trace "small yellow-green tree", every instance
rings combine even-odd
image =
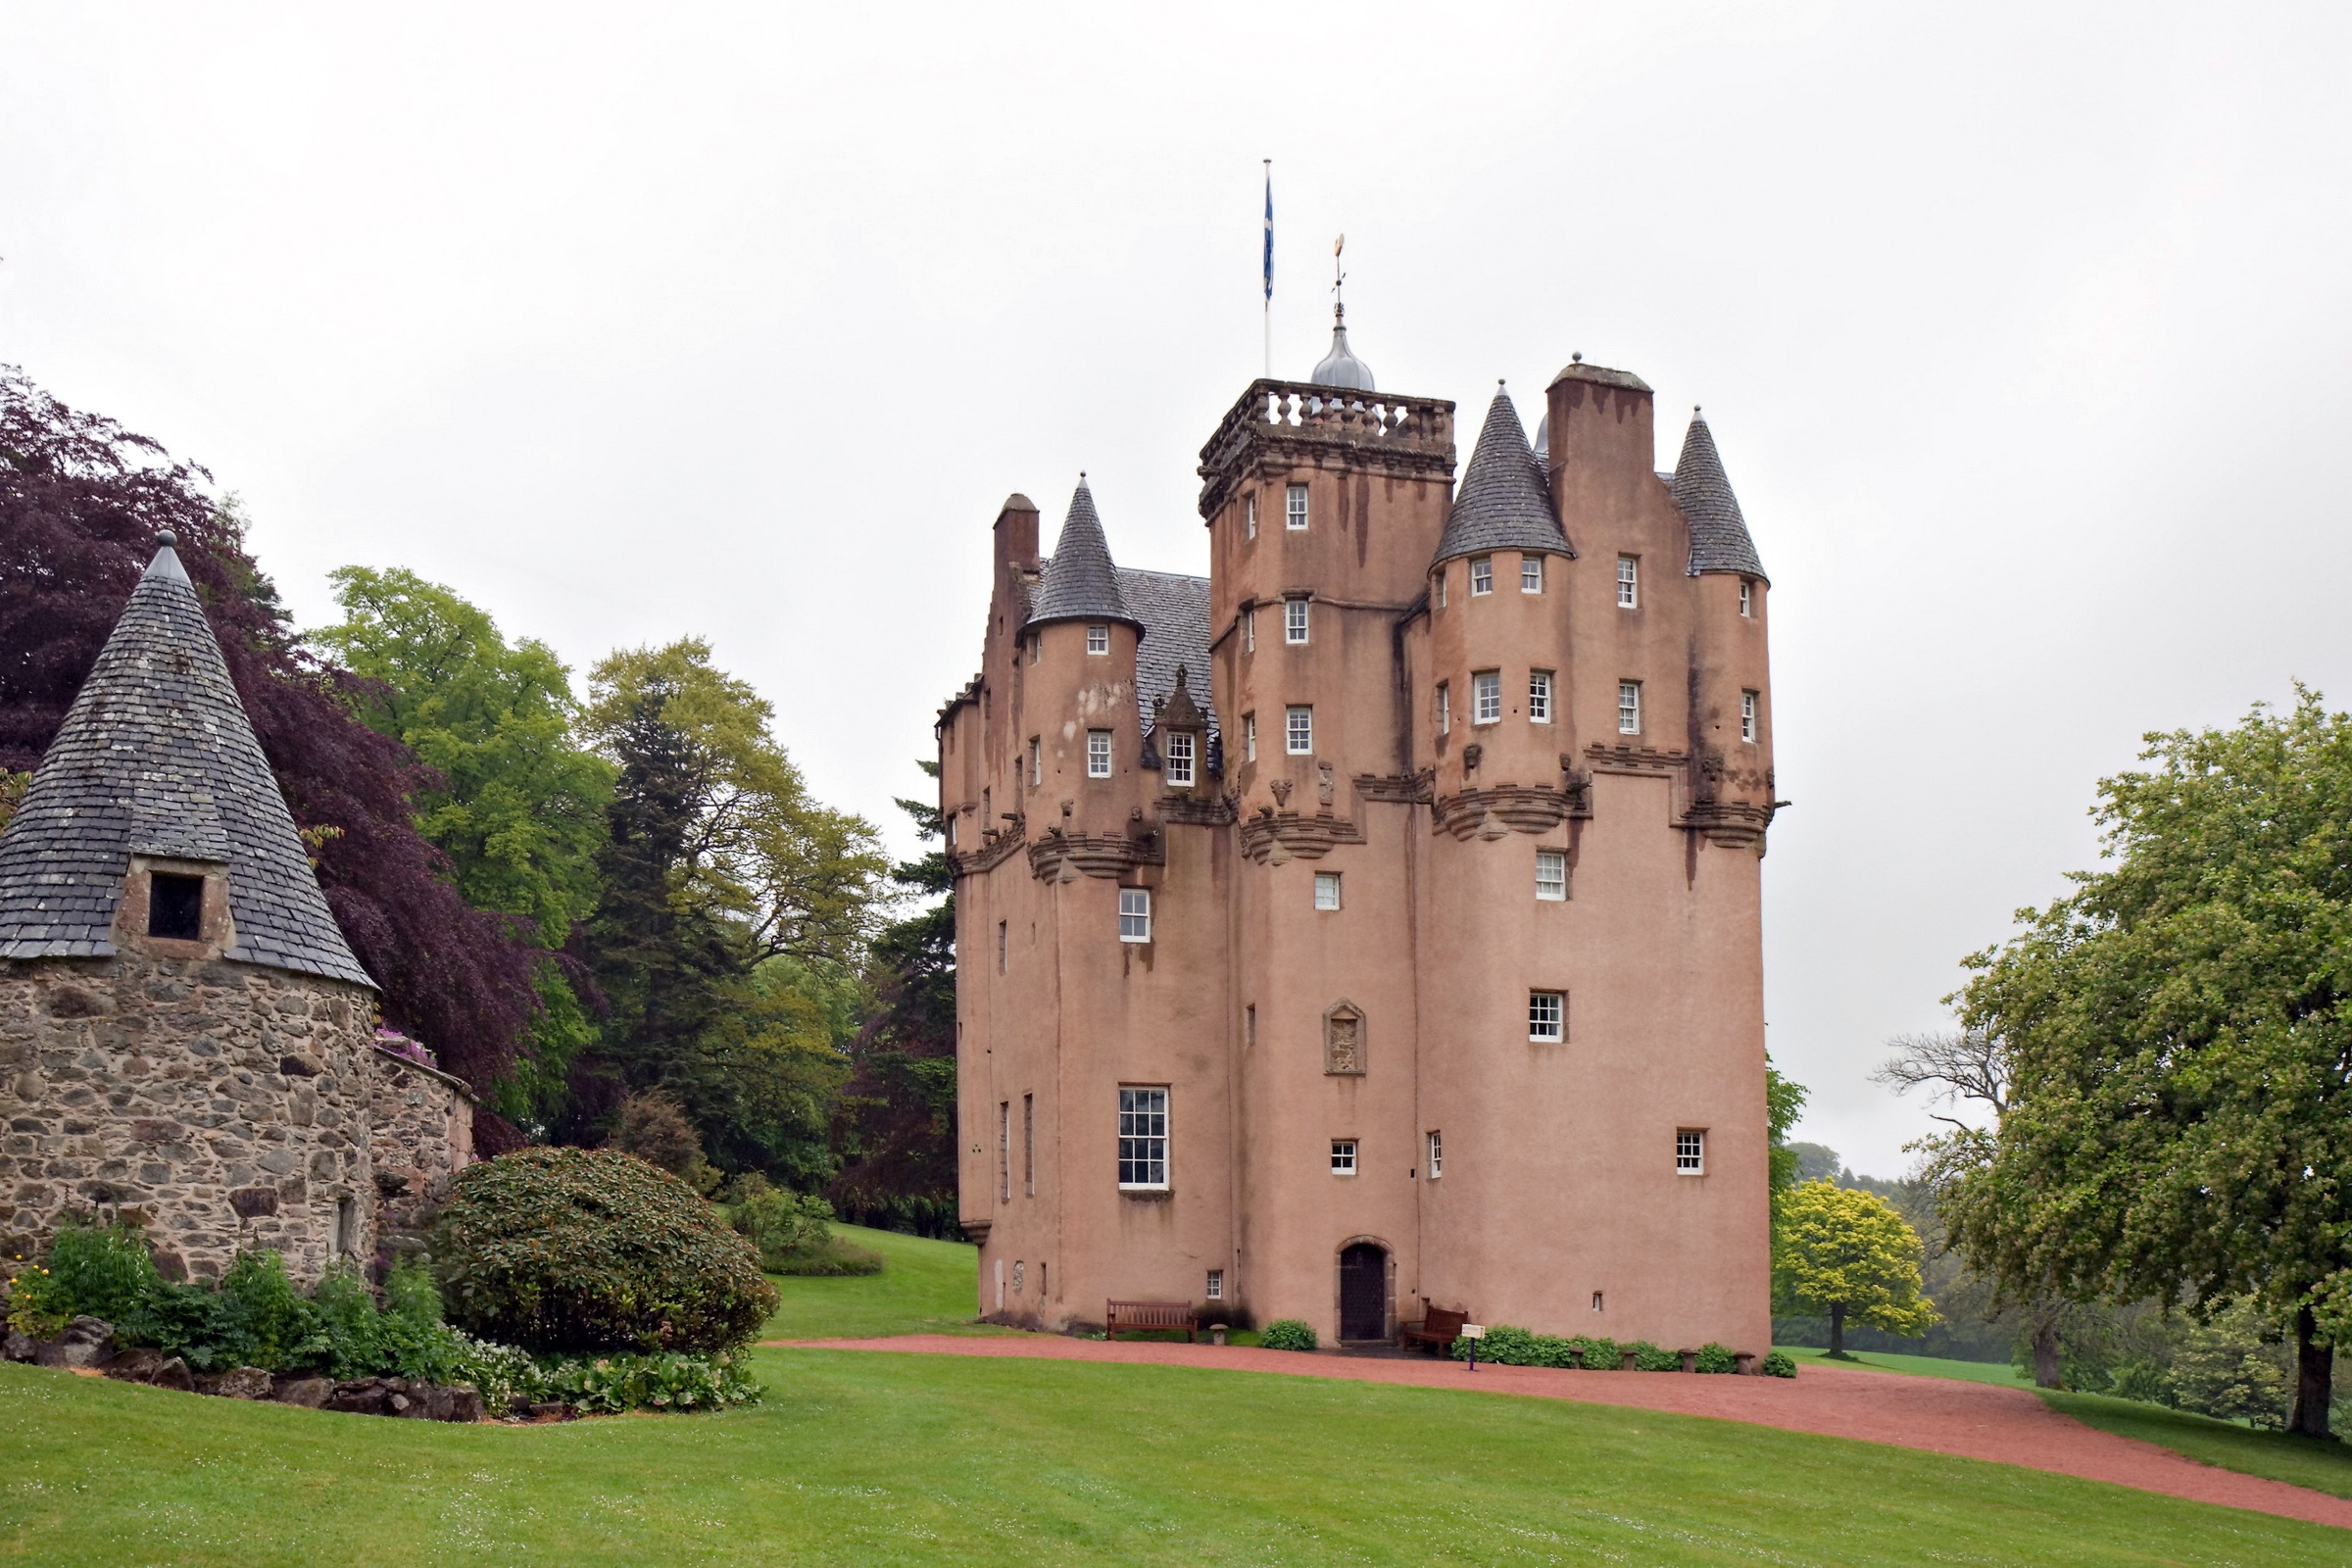
[[[1847,1318],[1896,1335],[1920,1336],[1937,1320],[1932,1303],[1921,1296],[1923,1244],[1915,1229],[1888,1203],[1877,1195],[1820,1180],[1799,1185],[1782,1200],[1775,1269],[1777,1293],[1801,1309],[1825,1311],[1831,1320],[1831,1354],[1843,1355],[1843,1330]]]

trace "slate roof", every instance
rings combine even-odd
[[[1671,480],[1672,497],[1688,520],[1690,534],[1690,575],[1715,571],[1737,572],[1761,577],[1766,576],[1704,418],[1696,409]]]
[[[1175,688],[1175,673],[1180,664],[1188,671],[1188,687],[1206,714],[1212,737],[1219,725],[1210,700],[1210,580],[1205,577],[1119,567],[1116,576],[1120,592],[1142,633],[1138,650],[1137,698],[1140,716],[1149,729],[1154,702],[1169,696]],[[1054,557],[1042,560],[1040,568],[1050,575]]]
[[[1499,385],[1463,476],[1431,564],[1498,549],[1574,555],[1552,508],[1543,474],[1509,396]]]
[[[1172,695],[1178,666],[1186,668],[1188,690],[1206,714],[1211,736],[1217,732],[1217,720],[1210,699],[1210,583],[1207,578],[1162,572],[1120,569],[1118,579],[1126,603],[1137,610],[1145,631],[1138,650],[1138,703],[1144,721],[1149,725],[1154,701]]]
[[[1113,620],[1142,624],[1121,598],[1119,580],[1090,490],[1081,476],[1053,556],[1034,596],[1027,625],[1073,619]]]
[[[109,956],[111,927],[128,858],[134,852],[227,863],[234,959],[371,986],[330,913],[277,785],[241,706],[211,627],[167,533],[36,771],[24,801],[0,840],[0,958]]]

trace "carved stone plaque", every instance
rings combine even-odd
[[[1363,1014],[1350,1004],[1342,1001],[1328,1010],[1325,1017],[1326,1073],[1332,1075],[1362,1075],[1365,1070],[1365,1035]]]

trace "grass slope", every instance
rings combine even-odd
[[[760,1333],[760,1339],[857,1338],[943,1332],[992,1333],[1004,1331],[971,1323],[976,1313],[977,1249],[969,1244],[930,1240],[836,1222],[833,1234],[882,1253],[886,1264],[881,1274],[861,1277],[769,1277],[783,1299]]]
[[[1947,1378],[2011,1387],[2033,1389],[2032,1379],[2017,1372],[2013,1365],[1884,1352],[1849,1352],[1846,1360],[1831,1360],[1823,1349],[1782,1346],[1774,1348],[1788,1354],[1801,1366],[1816,1365]]]
[[[2082,1422],[2122,1436],[2159,1445],[2210,1465],[2297,1485],[2352,1498],[2352,1444],[2324,1442],[2250,1428],[2154,1404],[2094,1395],[2042,1391],[2042,1397],[2058,1410]]]
[[[1141,1564],[1492,1565],[1504,1563],[2222,1565],[2343,1561],[2347,1533],[1968,1460],[1714,1421],[1548,1400],[1198,1369],[798,1350],[760,1351],[770,1398],[752,1410],[514,1428],[334,1417],[0,1365],[0,1554],[61,1568],[161,1563],[266,1568],[364,1560],[373,1568],[428,1564],[697,1565]]]

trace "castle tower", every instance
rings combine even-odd
[[[1433,1304],[1547,1332],[1761,1351],[1769,1343],[1758,857],[1774,807],[1761,567],[1702,421],[1672,476],[1653,469],[1650,390],[1634,374],[1574,363],[1548,388],[1539,452],[1498,390],[1455,496],[1452,403],[1380,392],[1335,312],[1333,347],[1308,382],[1252,382],[1200,452],[1207,579],[1119,571],[1083,490],[1053,561],[1023,560],[1005,512],[982,674],[941,711],[942,808],[956,824],[966,1228],[983,1243],[982,1311],[1053,1329],[1102,1322],[1107,1299],[1190,1302],[1207,1319],[1305,1318],[1326,1340],[1380,1341]],[[1081,774],[1086,731],[1107,731],[1109,777]]]
[[[367,1260],[375,1249],[368,1109],[376,990],[337,928],[170,533],[166,534],[0,841],[0,1065],[8,1124],[0,1232],[37,1238],[68,1211],[112,1210],[143,1216],[168,1275],[217,1277],[245,1247],[278,1248],[297,1278],[315,1278],[333,1255]]]

